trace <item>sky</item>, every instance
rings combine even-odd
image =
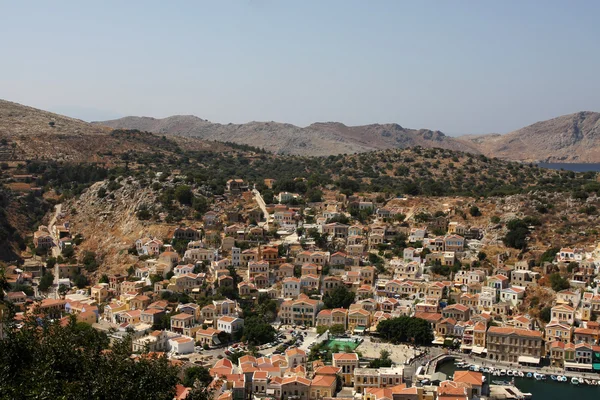
[[[305,126],[317,121],[337,121],[350,125],[395,122],[405,127],[437,129],[452,135],[508,132],[535,122],[579,111],[600,111],[600,22],[600,2],[592,0],[552,1],[460,1],[248,0],[182,1],[0,1],[0,98],[88,120],[103,120],[129,115],[164,117],[177,114],[191,114],[216,122],[280,121]]]

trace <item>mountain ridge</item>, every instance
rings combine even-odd
[[[526,162],[580,162],[589,163],[600,162],[600,113],[589,111],[581,111],[534,123],[506,134],[463,135],[451,137],[438,130],[405,128],[397,123],[381,123],[353,126],[349,126],[339,122],[315,122],[305,127],[300,127],[289,123],[252,121],[242,124],[218,124],[192,115],[176,115],[164,118],[142,117],[131,116],[109,121],[96,121],[91,123],[116,128],[145,130],[159,134],[189,136],[210,140],[235,142],[264,148],[275,153],[322,156],[418,146],[425,147],[436,147],[473,153],[480,153],[490,157]]]

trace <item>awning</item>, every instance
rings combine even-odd
[[[564,362],[564,367],[566,368],[570,368],[582,370],[592,370],[593,368],[592,364],[587,364],[571,362]]]
[[[363,333],[366,329],[366,327],[362,326],[358,326],[354,328],[354,332],[359,333]]]
[[[479,354],[486,353],[487,351],[487,349],[483,347],[479,346],[474,346],[472,349],[472,353]],[[519,357],[519,361],[520,363],[520,358],[522,357]],[[539,363],[539,360],[538,361]]]
[[[519,356],[518,359],[518,363],[537,364],[541,363],[540,362],[540,358],[536,357],[524,356]]]
[[[216,337],[213,337],[213,343],[217,345],[221,344],[220,343],[220,340]]]
[[[436,338],[432,341],[432,344],[441,344],[443,345],[445,341],[445,338],[438,338],[440,337]]]

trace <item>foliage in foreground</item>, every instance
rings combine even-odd
[[[172,366],[165,357],[143,356],[137,359],[131,358],[131,339],[126,339],[110,347],[107,335],[94,330],[91,326],[71,319],[66,326],[36,317],[29,317],[20,329],[9,323],[5,340],[0,341],[0,399],[30,398],[35,399],[144,399],[171,400],[175,393],[175,387],[178,382],[178,368]]]

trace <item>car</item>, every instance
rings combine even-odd
[[[223,353],[228,356],[232,354],[229,350],[227,350]]]

